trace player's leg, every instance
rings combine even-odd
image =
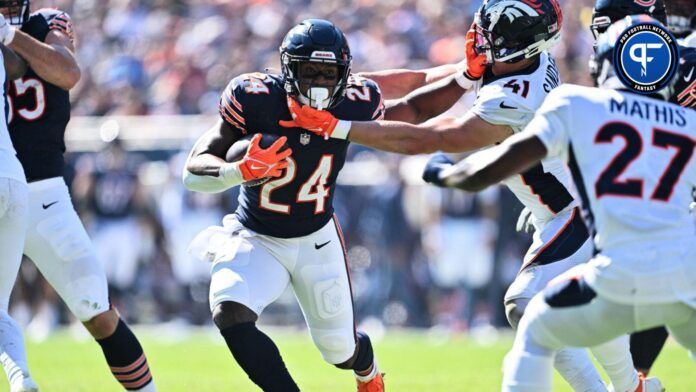
[[[696,309],[682,304],[677,305],[685,315],[689,315],[684,320],[676,321],[672,323],[669,323],[667,328],[670,334],[674,337],[676,341],[689,350],[689,354],[694,361],[696,361]]]
[[[71,311],[84,325],[100,346],[114,378],[127,390],[140,391],[156,391],[148,363],[139,341],[109,302],[107,281],[102,265],[98,260],[93,246],[79,218],[72,205],[67,188],[61,180],[52,179],[29,184],[30,225],[25,246],[25,254],[32,259],[47,280],[52,285]],[[54,203],[47,210],[42,206]]]
[[[266,306],[273,302],[283,293],[289,282],[289,273],[267,249],[260,243],[264,241],[262,235],[254,238],[243,239],[239,238],[238,249],[225,261],[216,261],[212,267],[212,276],[210,290],[210,303],[214,322],[225,340],[230,351],[237,362],[253,382],[265,391],[277,392],[300,391],[289,373],[277,347],[269,337],[257,328],[256,323],[258,317]]]
[[[545,265],[530,266],[522,269],[505,294],[504,302],[506,315],[511,326],[516,329],[525,309],[533,296],[544,289],[550,281],[577,265],[584,263],[591,257],[591,244],[587,241],[579,249],[567,258]],[[590,357],[587,348],[561,348],[554,357],[554,367],[574,391],[582,392],[587,391],[605,391],[606,387],[600,375]]]
[[[647,376],[654,363],[665,344],[669,335],[666,328],[661,326],[647,330],[638,332],[631,334],[630,341],[630,348],[635,368],[640,372]]]
[[[26,185],[3,177],[0,181],[0,360],[6,373],[12,392],[29,391],[38,391],[38,388],[31,378],[28,368],[24,343],[20,327],[8,314],[8,310],[10,295],[16,279],[22,255],[22,248],[24,243],[28,221],[28,214],[26,202],[27,192]]]
[[[580,278],[569,280],[553,285],[535,297],[530,303],[520,324],[515,343],[505,362],[503,387],[503,391],[550,391],[552,379],[550,369],[556,350],[565,347],[593,347],[610,341],[633,329],[633,307],[615,304],[600,297]],[[632,391],[640,385],[637,378],[629,385],[615,385],[617,391]]]
[[[335,217],[334,220],[315,233],[301,240],[297,264],[291,272],[293,288],[300,304],[314,342],[321,353],[325,361],[339,368],[354,371],[360,390],[380,391],[384,389],[382,378],[378,368],[371,342],[367,334],[355,331],[351,286],[342,235]]]

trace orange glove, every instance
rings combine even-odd
[[[287,158],[292,154],[292,150],[288,148],[282,151],[279,151],[287,141],[286,137],[281,137],[277,140],[267,149],[263,149],[259,145],[262,135],[257,133],[251,140],[245,155],[239,163],[239,169],[245,182],[247,181],[269,177],[278,177],[282,175],[281,171],[288,166]]]
[[[279,125],[286,128],[303,128],[327,139],[330,137],[341,139],[346,139],[352,122],[337,119],[329,112],[315,109],[308,105],[301,106],[293,99],[289,97],[287,99],[289,110],[293,119],[290,121],[279,120]]]
[[[487,59],[486,55],[482,53],[480,54],[476,53],[475,47],[476,41],[476,25],[474,23],[466,34],[465,45],[465,53],[467,66],[466,67],[465,73],[468,78],[474,80],[480,79],[483,75],[485,71],[487,63]]]

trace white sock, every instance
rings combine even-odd
[[[552,387],[553,363],[553,356],[537,355],[513,349],[506,356],[504,362],[504,370],[502,392],[550,392]]]
[[[132,391],[143,392],[156,392],[156,389],[154,379],[152,381],[143,387],[139,389]]]
[[[0,309],[0,359],[10,384],[21,383],[23,379],[30,377],[28,368],[24,343],[20,328],[16,322],[12,319],[6,311]]]
[[[576,348],[566,348],[558,351],[555,356],[554,367],[572,388],[576,392],[606,392],[607,390],[601,377],[590,358],[586,349]]]
[[[624,335],[606,343],[591,348],[592,353],[604,369],[611,381],[613,387],[616,392],[632,392],[637,388],[639,381],[638,373],[634,368],[629,346],[629,335]]]
[[[373,365],[371,370],[369,374],[364,376],[358,375],[358,374],[354,372],[354,374],[357,380],[361,382],[367,382],[373,379],[377,374],[379,370],[378,369],[377,361],[376,356],[373,360]]]

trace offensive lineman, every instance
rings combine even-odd
[[[183,180],[188,189],[203,192],[220,192],[241,184],[240,205],[235,214],[226,216],[221,227],[210,227],[192,241],[191,251],[200,258],[213,261],[210,300],[213,319],[235,359],[252,381],[265,391],[299,391],[298,387],[287,370],[276,345],[256,327],[256,322],[265,307],[275,301],[290,283],[301,307],[313,340],[325,360],[339,368],[355,371],[359,392],[380,392],[385,389],[369,337],[355,328],[350,280],[341,230],[334,215],[332,202],[336,178],[344,163],[348,143],[342,140],[326,139],[303,132],[280,138],[268,148],[259,147],[260,133],[281,136],[288,133],[277,122],[291,119],[286,102],[289,96],[342,117],[367,121],[383,117],[383,106],[380,92],[375,82],[350,75],[351,57],[347,41],[341,31],[326,20],[310,19],[302,22],[289,31],[280,47],[282,75],[260,73],[244,74],[233,79],[221,97],[220,108],[221,120],[197,141],[187,161]],[[255,134],[245,156],[238,162],[227,163],[224,159],[230,146],[245,135]],[[249,186],[249,180],[271,178],[262,185]],[[285,142],[290,148],[280,150]]]
[[[693,224],[688,207],[696,181],[696,164],[693,158],[696,141],[696,112],[662,100],[674,95],[670,87],[650,96],[641,96],[624,90],[615,73],[612,52],[619,33],[649,18],[642,15],[617,22],[598,40],[599,89],[565,85],[551,93],[524,132],[491,151],[475,155],[452,167],[428,165],[425,176],[431,181],[475,192],[523,170],[548,156],[559,156],[567,160],[584,206],[588,223],[594,228],[593,243],[598,253],[587,265],[573,270],[534,298],[523,318],[512,350],[505,360],[503,391],[551,391],[551,367],[554,350],[568,346],[580,347],[596,345],[625,333],[665,325],[681,344],[696,353],[696,274]],[[683,63],[676,78],[680,78],[696,64],[696,58],[691,58],[691,64]]]
[[[140,391],[156,391],[148,364],[139,342],[114,308],[110,306],[106,276],[88,236],[72,204],[68,189],[63,179],[64,157],[64,132],[70,117],[69,91],[80,79],[80,69],[74,56],[75,46],[72,25],[69,15],[57,9],[42,9],[30,14],[30,0],[2,0],[0,4],[0,13],[7,15],[12,26],[0,38],[2,42],[12,49],[28,63],[27,75],[9,82],[8,100],[11,105],[8,121],[11,138],[29,183],[29,223],[24,252],[36,265],[48,282],[52,285],[71,311],[83,324],[100,345],[114,378],[127,390]]]
[[[426,153],[441,150],[449,152],[465,152],[492,145],[523,129],[548,93],[561,82],[553,58],[545,51],[559,41],[562,18],[561,9],[556,0],[526,1],[489,0],[484,2],[476,16],[475,24],[467,35],[466,71],[417,90],[400,100],[389,103],[385,119],[419,123],[439,115],[450,107],[467,91],[476,90],[477,98],[472,109],[462,119],[440,118],[418,125],[392,121],[360,122],[343,121],[327,113],[288,101],[295,120],[290,126],[298,125],[318,134],[351,141],[381,150],[410,154]],[[507,292],[505,301],[506,311],[511,325],[516,326],[529,300],[557,275],[590,259],[592,250],[588,232],[579,214],[578,204],[570,194],[570,179],[561,160],[552,158],[505,182],[532,213],[535,229],[534,242],[526,256],[518,277]],[[632,366],[626,337],[592,350],[609,375],[615,388],[621,391],[631,391],[644,384]],[[566,349],[556,356],[556,368],[576,391],[606,391],[605,386],[584,349]],[[648,380],[649,387],[659,391],[659,380]]]

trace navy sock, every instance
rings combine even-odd
[[[142,348],[139,342],[133,333],[123,321],[120,319],[116,329],[112,335],[106,338],[97,340],[102,349],[103,353],[112,373],[119,383],[127,390],[137,390],[152,382],[152,378],[148,364]]]
[[[269,337],[255,327],[255,323],[249,322],[235,325],[224,329],[220,331],[235,359],[253,382],[267,392],[293,392],[300,390],[290,375],[284,363],[277,347]]]
[[[661,327],[655,328],[635,333],[632,334],[630,338],[630,349],[634,364],[637,369],[649,370],[653,365],[664,345],[668,336],[667,328]]]
[[[357,357],[353,364],[352,369],[358,372],[363,372],[371,368],[374,362],[374,355],[372,346],[368,335],[363,332],[357,332],[358,342],[358,350]]]

